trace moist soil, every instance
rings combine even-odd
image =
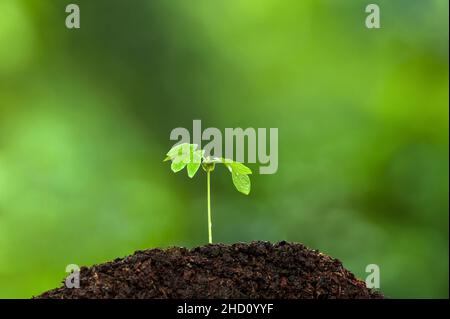
[[[365,283],[357,278],[349,271],[345,269],[340,261],[317,251],[309,249],[302,244],[281,242],[275,244],[260,242],[229,244],[212,244],[190,249],[177,247],[165,249],[153,249],[137,251],[132,255],[89,267],[80,267],[80,288],[66,288],[63,281],[62,287],[48,291],[34,298],[68,299],[75,298],[178,298],[182,299],[199,298],[258,298],[275,299],[284,298],[289,299],[296,298],[319,299],[352,298],[378,299],[383,297],[379,292],[366,288]]]

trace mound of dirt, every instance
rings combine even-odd
[[[89,267],[82,267],[80,271],[80,288],[68,288],[64,286],[44,293],[36,298],[177,298],[183,299],[198,298],[304,298],[312,299],[323,298],[384,298],[380,293],[366,288],[364,281],[356,279],[354,275],[343,267],[341,262],[317,251],[309,249],[301,244],[282,242],[275,244],[264,242],[253,242],[249,244],[239,243],[231,245],[215,244],[199,247],[189,250],[184,248],[154,249],[139,251],[125,258]]]

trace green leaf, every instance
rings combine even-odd
[[[204,150],[196,150],[198,146],[197,144],[192,144],[185,143],[174,146],[167,154],[167,156],[163,161],[172,160],[171,168],[174,173],[181,171],[186,165],[187,167],[188,176],[191,178],[195,175],[201,165],[204,153]]]
[[[216,158],[215,160],[222,163],[232,172],[234,171],[241,174],[252,174],[252,171],[248,167],[243,164],[239,162],[236,162],[232,160],[225,158]]]
[[[224,164],[230,171],[231,172],[235,172],[241,174],[247,175],[248,174],[252,174],[252,171],[246,166],[242,163],[233,161],[229,159],[225,158],[217,158],[216,160]]]
[[[189,156],[198,146],[197,144],[193,144],[184,143],[176,145],[170,149],[165,160],[169,160],[168,159],[172,160],[179,157],[188,158],[189,158]]]
[[[188,175],[190,178],[194,178],[193,177],[196,173],[200,167],[201,164],[199,163],[188,163],[187,166]]]
[[[232,179],[235,186],[238,191],[246,195],[250,194],[251,185],[250,178],[245,174],[240,174],[236,172],[232,171]]]
[[[204,152],[204,150],[197,150],[190,155],[192,155],[192,159],[187,165],[188,176],[191,178],[195,175],[199,168],[201,164],[202,159]]]
[[[175,173],[180,171],[187,165],[184,161],[180,160],[173,160],[171,164],[171,168],[174,173],[175,171]]]
[[[252,172],[248,167],[241,163],[237,162],[233,162],[225,165],[229,165],[229,170],[231,167],[231,171],[234,172],[245,175],[250,174],[252,174]]]
[[[235,186],[238,191],[244,194],[249,195],[251,186],[250,179],[247,175],[253,173],[248,167],[243,164],[239,162],[235,162],[232,160],[225,158],[214,158],[214,161],[222,163],[228,168],[232,175],[232,179]]]
[[[182,143],[184,144],[179,144],[172,147],[166,155],[166,159],[172,159],[179,155],[179,154],[182,150],[182,149],[186,143]]]

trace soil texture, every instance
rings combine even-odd
[[[237,299],[243,298],[288,299],[296,298],[325,299],[383,298],[382,293],[366,288],[365,282],[358,279],[349,271],[345,269],[340,261],[297,243],[280,242],[275,244],[259,241],[250,243],[238,243],[230,245],[212,244],[190,249],[176,247],[165,249],[153,249],[137,251],[132,255],[89,267],[80,267],[80,288],[67,288],[63,283],[62,287],[48,291],[34,298],[70,299],[75,298],[176,298],[180,299],[227,298]]]

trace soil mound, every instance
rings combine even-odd
[[[44,293],[36,298],[177,298],[183,299],[196,298],[306,298],[310,299],[333,298],[384,298],[381,294],[366,287],[363,281],[356,279],[354,275],[343,267],[341,262],[317,251],[309,249],[302,244],[282,242],[275,244],[267,242],[253,242],[249,244],[239,243],[231,245],[215,244],[189,249],[176,247],[165,249],[153,249],[136,252],[130,256],[90,267],[82,267],[80,271],[80,288],[68,288],[64,286]]]

